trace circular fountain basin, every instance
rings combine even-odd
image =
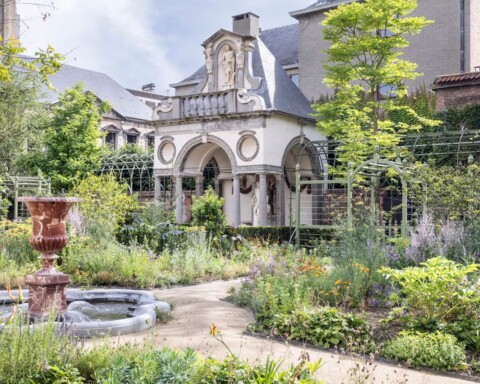
[[[143,331],[155,325],[158,312],[168,313],[172,310],[168,303],[156,300],[153,295],[145,291],[122,289],[104,289],[84,290],[72,288],[67,290],[67,311],[61,320],[57,322],[58,326],[69,333],[82,338],[88,338],[102,336],[112,336]],[[4,323],[11,313],[14,302],[5,291],[0,291],[0,330],[4,327]],[[20,304],[19,309],[26,312],[28,308],[27,304]],[[13,297],[18,297],[18,291],[12,291]],[[23,290],[23,297],[28,297],[27,290]]]

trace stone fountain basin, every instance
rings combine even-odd
[[[157,313],[162,312],[167,313],[171,311],[170,305],[165,302],[159,301],[150,293],[145,291],[122,289],[102,289],[86,290],[71,288],[67,290],[67,303],[74,311],[67,310],[64,320],[57,322],[59,328],[66,330],[69,333],[82,338],[88,338],[104,336],[112,336],[138,332],[145,330],[155,325],[157,318]],[[95,319],[83,320],[83,316],[76,310],[80,305],[74,305],[83,303],[95,305],[97,303],[110,304],[116,304],[120,303],[127,304],[128,311],[123,318],[115,320],[99,320]],[[14,304],[5,291],[0,291],[0,307],[6,308]],[[9,315],[8,311],[3,310],[3,315],[0,311],[0,323],[2,318],[5,320]],[[25,290],[22,291],[24,298],[28,298],[28,292]],[[12,291],[13,297],[18,297],[18,291]],[[0,331],[4,326],[4,320],[0,326]],[[23,307],[28,310],[24,303]]]

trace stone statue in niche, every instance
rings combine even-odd
[[[229,45],[226,45],[224,51],[222,61],[223,66],[224,70],[224,88],[234,88],[235,70],[235,55],[232,49]]]
[[[213,70],[213,48],[212,44],[208,44],[204,51],[205,59],[205,63],[208,75],[209,74],[211,74]]]

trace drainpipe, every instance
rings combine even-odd
[[[465,0],[460,0],[460,69],[462,73],[465,72]]]

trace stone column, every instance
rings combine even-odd
[[[236,226],[240,225],[241,219],[240,198],[240,177],[237,173],[233,178],[233,201],[234,205],[233,220],[232,225]]]
[[[198,197],[202,196],[204,191],[203,190],[203,180],[204,180],[203,176],[198,176],[195,178],[196,184],[196,192],[195,192],[197,197]]]
[[[285,226],[285,175],[276,175],[276,190],[277,206],[276,204],[277,224],[279,226]]]
[[[220,196],[220,180],[218,178],[214,178],[215,192],[217,196]]]
[[[182,177],[178,176],[175,178],[176,186],[175,184],[176,190],[176,220],[177,224],[183,224],[183,198],[182,181]]]
[[[267,175],[265,174],[260,174],[259,177],[259,225],[262,226],[266,226],[268,222],[267,211]]]
[[[156,176],[155,179],[155,195],[154,197],[155,201],[160,201],[161,197],[161,178],[160,176]]]

